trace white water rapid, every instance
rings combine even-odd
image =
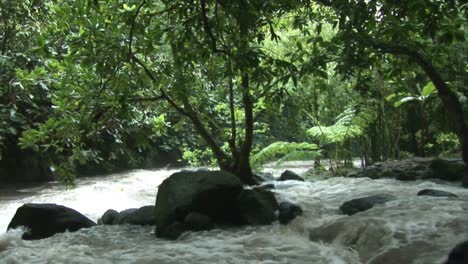
[[[158,185],[175,170],[136,170],[130,172],[98,178],[80,179],[75,189],[65,190],[63,186],[53,184],[19,191],[24,192],[35,192],[31,196],[21,195],[6,198],[0,194],[0,264],[95,264],[186,264],[210,263],[237,264],[255,263],[262,264],[329,264],[357,264],[361,263],[380,264],[441,264],[454,244],[468,238],[468,191],[453,184],[424,181],[404,182],[389,179],[373,180],[366,178],[334,178],[326,180],[299,182],[292,181],[274,182],[276,186],[275,192],[280,201],[287,200],[300,205],[305,213],[286,226],[275,223],[269,226],[251,227],[185,233],[177,241],[167,241],[155,237],[153,227],[128,226],[98,226],[72,233],[57,234],[50,238],[33,241],[20,240],[21,230],[15,230],[3,233],[18,207],[25,203],[56,203],[75,209],[95,221],[109,208],[120,210],[154,204]],[[398,199],[352,216],[341,215],[338,208],[344,201],[374,194],[392,194]],[[444,190],[456,194],[459,198],[416,196],[418,191],[426,188]]]

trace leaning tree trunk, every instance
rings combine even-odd
[[[462,106],[457,96],[454,91],[452,91],[442,77],[440,73],[423,53],[414,47],[400,45],[386,44],[387,43],[374,42],[372,46],[385,53],[400,55],[406,55],[420,66],[433,83],[438,92],[438,94],[453,121],[453,131],[457,134],[462,146],[462,158],[464,162],[468,164],[468,130],[463,111]]]
[[[242,73],[242,98],[245,114],[245,137],[240,150],[238,167],[237,170],[237,174],[241,179],[245,183],[251,185],[256,183],[254,179],[252,169],[250,163],[250,154],[252,149],[253,141],[253,102],[250,94],[249,79],[249,75],[246,73]]]

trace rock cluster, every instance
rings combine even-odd
[[[152,205],[127,209],[120,212],[112,209],[107,210],[99,220],[98,224],[107,225],[156,225],[155,233],[158,237],[175,239],[187,230],[195,231],[208,230],[215,227],[249,225],[267,225],[277,220],[282,224],[287,224],[302,213],[302,209],[297,205],[287,202],[278,203],[274,194],[271,190],[275,186],[271,184],[262,185],[252,188],[244,188],[239,178],[232,174],[222,171],[210,171],[206,169],[186,170],[175,173],[166,179],[159,187],[155,206]],[[28,230],[23,234],[23,239],[40,239],[49,237],[57,233],[68,231],[72,232],[84,228],[93,227],[96,223],[74,210],[61,205],[51,204],[25,204],[18,209],[7,229],[16,228],[22,226]],[[286,173],[292,175],[290,171]]]
[[[448,181],[461,181],[463,186],[468,188],[468,167],[462,160],[450,159],[428,158],[415,157],[413,158],[397,161],[390,161],[380,162],[370,166],[362,170],[350,173],[347,177],[367,177],[372,179],[387,178],[393,178],[404,181],[432,179],[436,179]]]

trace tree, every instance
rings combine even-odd
[[[291,78],[292,64],[269,56],[262,50],[262,41],[268,36],[275,38],[273,18],[294,10],[303,2],[299,1],[149,1],[143,0],[122,4],[118,1],[109,1],[105,4],[91,1],[84,5],[75,1],[68,1],[53,5],[56,20],[47,32],[53,32],[48,37],[48,47],[56,51],[62,46],[67,47],[60,52],[59,59],[52,59],[48,69],[50,75],[59,77],[53,80],[63,94],[54,104],[60,116],[58,120],[51,119],[42,126],[43,130],[55,133],[55,138],[68,139],[72,146],[67,163],[87,161],[86,139],[100,133],[100,127],[109,127],[108,118],[114,114],[123,113],[119,118],[126,119],[132,108],[140,108],[139,102],[152,102],[173,108],[183,121],[188,120],[213,153],[221,169],[236,173],[246,185],[255,183],[250,163],[250,155],[253,145],[255,104],[275,90],[278,78],[285,81]],[[25,143],[41,142],[41,135],[32,131]],[[216,104],[227,99],[228,112],[217,111]]]
[[[436,88],[439,96],[452,119],[453,130],[458,136],[462,144],[462,159],[468,163],[468,129],[464,111],[458,95],[462,92],[460,78],[449,79],[449,72],[456,72],[455,76],[463,76],[463,72],[460,72],[449,63],[450,52],[457,50],[452,47],[464,42],[465,33],[463,27],[467,6],[459,1],[368,1],[361,0],[357,1],[342,0],[338,1],[318,0],[319,4],[332,8],[337,14],[337,24],[341,32],[337,36],[336,41],[344,44],[342,50],[343,60],[341,66],[341,71],[350,73],[350,65],[355,65],[353,71],[370,67],[385,58],[385,54],[407,57],[411,63],[417,64]]]

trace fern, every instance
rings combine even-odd
[[[312,159],[321,156],[321,152],[316,144],[313,144],[304,142],[300,143],[290,142],[280,142],[282,141],[273,143],[266,147],[256,154],[251,157],[251,163],[254,168],[258,168],[270,161],[277,160],[277,165],[283,162],[293,160],[297,160]]]
[[[315,126],[309,129],[308,132],[309,135],[319,140],[322,144],[338,143],[342,143],[347,140],[352,138],[356,138],[362,136],[366,128],[372,123],[375,118],[374,114],[370,110],[366,109],[357,109],[354,107],[348,107],[337,117],[337,121],[333,125],[329,126]]]

